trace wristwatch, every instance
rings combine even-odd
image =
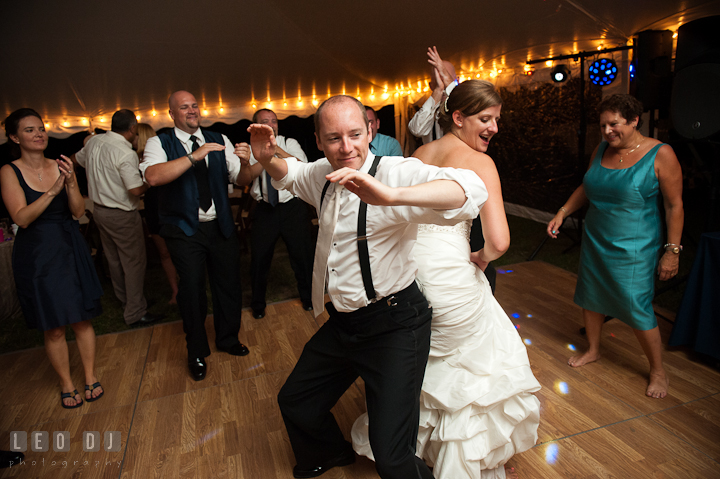
[[[674,254],[679,254],[683,249],[682,245],[672,244],[673,243],[669,243],[664,245],[665,252],[669,251],[673,253]]]
[[[196,166],[195,165],[197,161],[192,154],[193,153],[189,153],[188,152],[187,157],[190,161],[192,166]]]

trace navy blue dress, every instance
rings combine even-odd
[[[14,243],[12,263],[18,297],[28,327],[44,331],[93,318],[103,312],[99,301],[103,293],[87,244],[79,231],[78,222],[72,218],[64,188],[52,201],[45,211],[25,229],[19,229]],[[44,194],[29,188],[17,166],[11,165],[25,194],[26,201],[29,205]]]

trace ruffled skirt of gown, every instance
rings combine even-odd
[[[482,271],[469,261],[469,222],[452,227],[421,225],[414,251],[419,267],[417,280],[433,308],[431,348],[420,399],[420,419],[416,454],[433,467],[433,474],[437,479],[490,478],[505,478],[503,465],[514,455],[535,446],[539,421],[539,400],[532,394],[541,388],[532,373],[525,346],[510,319],[492,295],[490,287]],[[356,419],[352,432],[353,445],[356,452],[373,459],[367,432],[367,413]]]

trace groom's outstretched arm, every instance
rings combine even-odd
[[[461,208],[466,201],[465,190],[454,180],[436,180],[416,185],[403,187],[389,187],[368,174],[349,168],[343,168],[326,175],[327,179],[333,182],[337,182],[358,196],[368,204],[384,206],[410,206],[428,208],[439,210],[447,210]]]

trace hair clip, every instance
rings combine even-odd
[[[448,104],[449,95],[448,97],[447,95],[444,103],[444,107],[445,113],[449,113]]]

